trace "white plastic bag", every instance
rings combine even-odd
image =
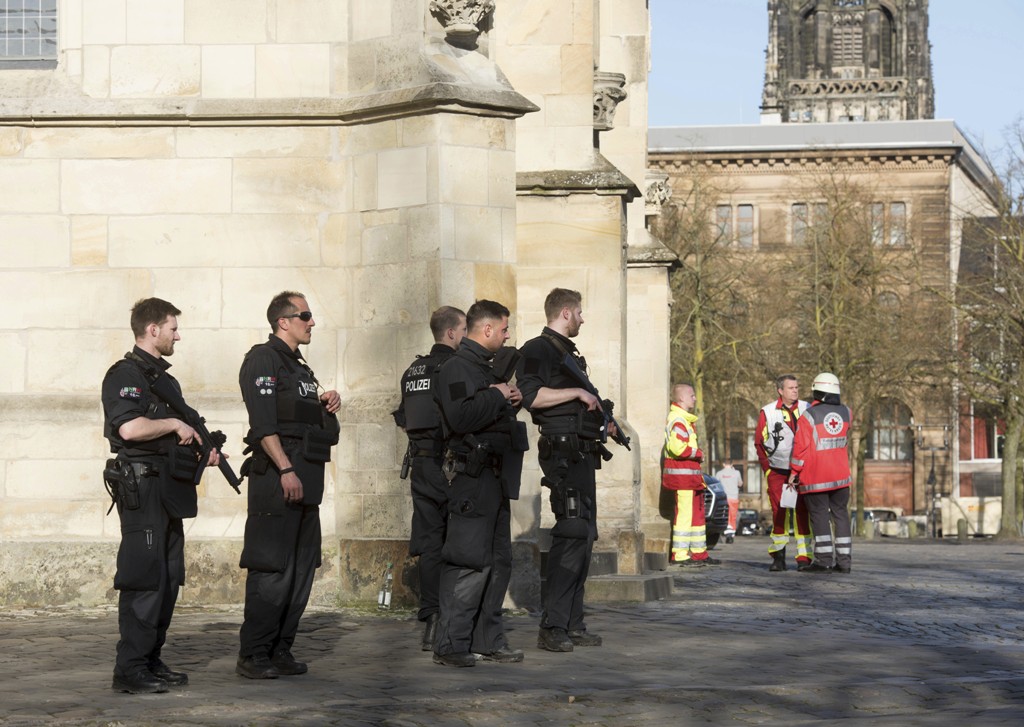
[[[783,488],[780,500],[780,505],[782,508],[791,509],[795,508],[797,504],[797,491],[794,485],[786,484]]]

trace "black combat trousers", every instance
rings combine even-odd
[[[121,676],[129,675],[140,667],[147,668],[160,658],[180,588],[185,578],[183,522],[181,518],[172,518],[160,503],[160,477],[148,476],[141,478],[139,485],[140,507],[134,510],[119,509],[122,537],[118,554],[115,587],[119,589],[118,622],[120,637],[116,649],[115,673]]]
[[[418,620],[425,621],[439,610],[439,592],[441,572],[443,561],[441,553],[447,528],[447,502],[449,485],[441,470],[442,458],[416,457],[411,462],[411,486],[413,509],[409,555],[418,557],[418,571],[420,590]]]
[[[275,530],[264,534],[277,540],[273,544],[281,560],[281,570],[260,570],[249,566],[246,582],[246,592],[243,623],[240,630],[240,656],[244,658],[257,654],[265,654],[271,658],[278,652],[292,649],[300,619],[308,602],[316,570],[321,561],[321,531],[318,505],[286,505]],[[247,525],[246,537],[260,537],[260,533],[250,530]]]
[[[551,532],[552,541],[547,560],[541,628],[560,628],[569,631],[582,631],[586,629],[583,617],[585,583],[589,570],[594,542],[597,538],[596,515],[596,500],[595,455],[580,453],[577,461],[568,458],[568,469],[559,469],[559,453],[554,453],[550,458],[538,458],[544,476],[555,481],[562,478],[563,487],[577,490],[580,497],[580,519],[586,523],[570,523],[553,494],[552,509],[556,516],[556,523]]]
[[[510,506],[508,498],[503,495],[500,478],[486,467],[478,478],[460,474],[453,480],[448,503],[449,515],[447,537],[444,545],[439,597],[439,621],[435,650],[437,654],[490,653],[507,645],[501,615],[501,611],[511,574]]]

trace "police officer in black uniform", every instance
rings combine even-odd
[[[402,467],[403,479],[411,472],[411,488],[413,508],[409,554],[418,557],[418,570],[420,593],[418,619],[425,623],[421,646],[424,651],[432,650],[438,622],[438,593],[442,561],[441,554],[447,523],[447,496],[448,484],[441,471],[444,444],[439,407],[434,397],[434,380],[438,366],[454,354],[466,332],[466,316],[464,312],[451,306],[442,306],[431,315],[430,326],[435,342],[427,356],[417,356],[401,378],[401,404],[393,414],[395,421],[408,435],[408,448]]]
[[[191,445],[202,441],[194,429],[174,414],[150,388],[159,375],[165,376],[180,400],[180,385],[166,372],[179,335],[177,317],[181,312],[172,303],[156,298],[138,300],[131,312],[131,327],[137,341],[134,349],[107,371],[101,387],[105,421],[104,434],[117,458],[109,461],[103,476],[116,505],[121,523],[121,538],[113,587],[119,590],[119,639],[112,686],[113,690],[132,693],[166,692],[169,686],[187,685],[187,674],[170,669],[160,658],[179,590],[185,579],[183,519],[197,515],[197,494],[193,480],[199,464],[197,451]],[[215,448],[209,452],[207,464],[216,465],[220,459]]]
[[[440,617],[434,648],[433,662],[456,667],[474,666],[478,655],[483,660],[509,663],[523,661],[523,651],[510,649],[503,629],[501,610],[511,573],[510,499],[518,499],[523,452],[527,448],[525,425],[515,420],[521,398],[517,386],[500,380],[491,362],[508,338],[508,308],[493,301],[479,300],[467,312],[468,331],[455,355],[442,364],[437,374],[437,397],[441,407],[447,444],[442,467],[449,482],[447,535],[442,551],[443,562],[439,595]]]
[[[551,488],[550,503],[556,522],[551,531],[552,542],[547,561],[544,608],[538,639],[539,648],[556,652],[571,652],[575,646],[600,646],[601,637],[587,631],[583,618],[584,589],[594,542],[597,538],[595,470],[600,468],[602,457],[611,457],[601,442],[605,425],[601,402],[567,371],[564,362],[567,354],[575,361],[579,370],[585,373],[586,365],[571,339],[578,335],[583,322],[580,292],[555,287],[547,296],[544,307],[548,324],[539,336],[525,343],[520,350],[522,357],[517,368],[517,381],[522,392],[523,403],[539,427],[538,458],[544,477],[541,483]]]
[[[309,343],[315,322],[304,295],[286,290],[273,298],[266,314],[272,330],[267,342],[254,346],[245,356],[239,374],[239,383],[251,425],[245,440],[252,455],[242,466],[242,476],[249,476],[248,511],[240,567],[248,569],[244,614],[236,673],[253,680],[306,673],[307,664],[295,660],[291,652],[300,619],[309,598],[316,568],[321,564],[321,536],[319,508],[324,488],[324,466],[330,459],[330,448],[338,442],[340,397],[336,391],[323,392],[297,347]]]

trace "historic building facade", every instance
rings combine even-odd
[[[650,130],[650,165],[668,176],[669,183],[683,196],[692,179],[691,165],[695,163],[707,173],[709,183],[723,194],[707,224],[711,226],[727,216],[735,231],[734,246],[766,259],[796,247],[820,198],[815,196],[816,179],[824,169],[833,168],[852,186],[870,190],[878,222],[861,244],[914,248],[929,286],[950,291],[956,280],[964,220],[993,213],[995,201],[995,173],[952,121],[926,121],[659,128]],[[872,422],[865,468],[865,506],[900,506],[908,513],[929,513],[933,498],[954,493],[960,478],[963,454],[957,441],[958,411],[954,380],[940,375],[935,387],[926,387],[905,399],[892,399]],[[745,463],[743,501],[762,510],[769,509],[752,440],[758,408],[774,397],[772,383],[764,382],[764,401],[747,401],[746,412],[734,411],[723,439],[735,445],[727,452],[712,453],[712,457]],[[946,328],[935,333],[954,343],[951,313]],[[928,482],[935,461],[935,483]],[[796,372],[807,378],[817,372]]]
[[[7,444],[0,456],[0,604],[98,604],[108,599],[118,532],[99,478],[106,451],[97,389],[106,367],[132,345],[127,313],[134,300],[156,294],[183,308],[174,373],[212,427],[226,430],[234,465],[240,465],[245,413],[236,384],[241,355],[268,333],[264,312],[270,297],[284,288],[305,291],[319,322],[307,355],[321,382],[343,393],[341,441],[330,466],[322,517],[325,559],[314,597],[323,603],[372,598],[384,562],[403,561],[410,514],[408,484],[397,477],[404,441],[390,419],[400,374],[414,354],[429,348],[428,315],[441,303],[467,307],[477,298],[499,299],[513,309],[516,340],[526,340],[543,324],[543,296],[555,284],[582,290],[588,319],[580,339],[600,388],[634,432],[634,454],[622,452],[602,474],[602,554],[614,571],[639,569],[641,478],[654,478],[667,388],[668,259],[645,232],[647,9],[645,0],[37,0],[29,0],[23,17],[5,16],[0,62],[0,294],[10,315],[0,327],[0,426]],[[200,486],[200,515],[188,523],[189,602],[240,601],[242,573],[237,567],[246,504],[210,471]],[[510,597],[515,605],[536,605],[539,556],[549,518],[532,454],[523,493],[513,512],[517,570]],[[639,330],[648,346],[629,347],[630,332]]]
[[[768,0],[769,32],[762,106],[763,121],[790,123],[929,119],[934,117],[934,95],[928,35],[928,0]]]

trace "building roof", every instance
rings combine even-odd
[[[941,146],[969,147],[974,153],[978,153],[952,120],[911,120],[906,121],[853,122],[841,123],[798,123],[707,126],[651,127],[649,131],[649,147],[652,152],[695,151],[748,151],[789,150],[811,148],[846,148],[850,149],[930,147]]]
[[[655,127],[649,128],[648,145],[650,154],[693,153],[741,153],[827,150],[901,150],[947,148],[954,150],[960,163],[980,184],[987,186],[994,184],[997,175],[985,157],[967,138],[953,120],[908,120],[894,121],[827,123],[797,123],[703,126]]]

